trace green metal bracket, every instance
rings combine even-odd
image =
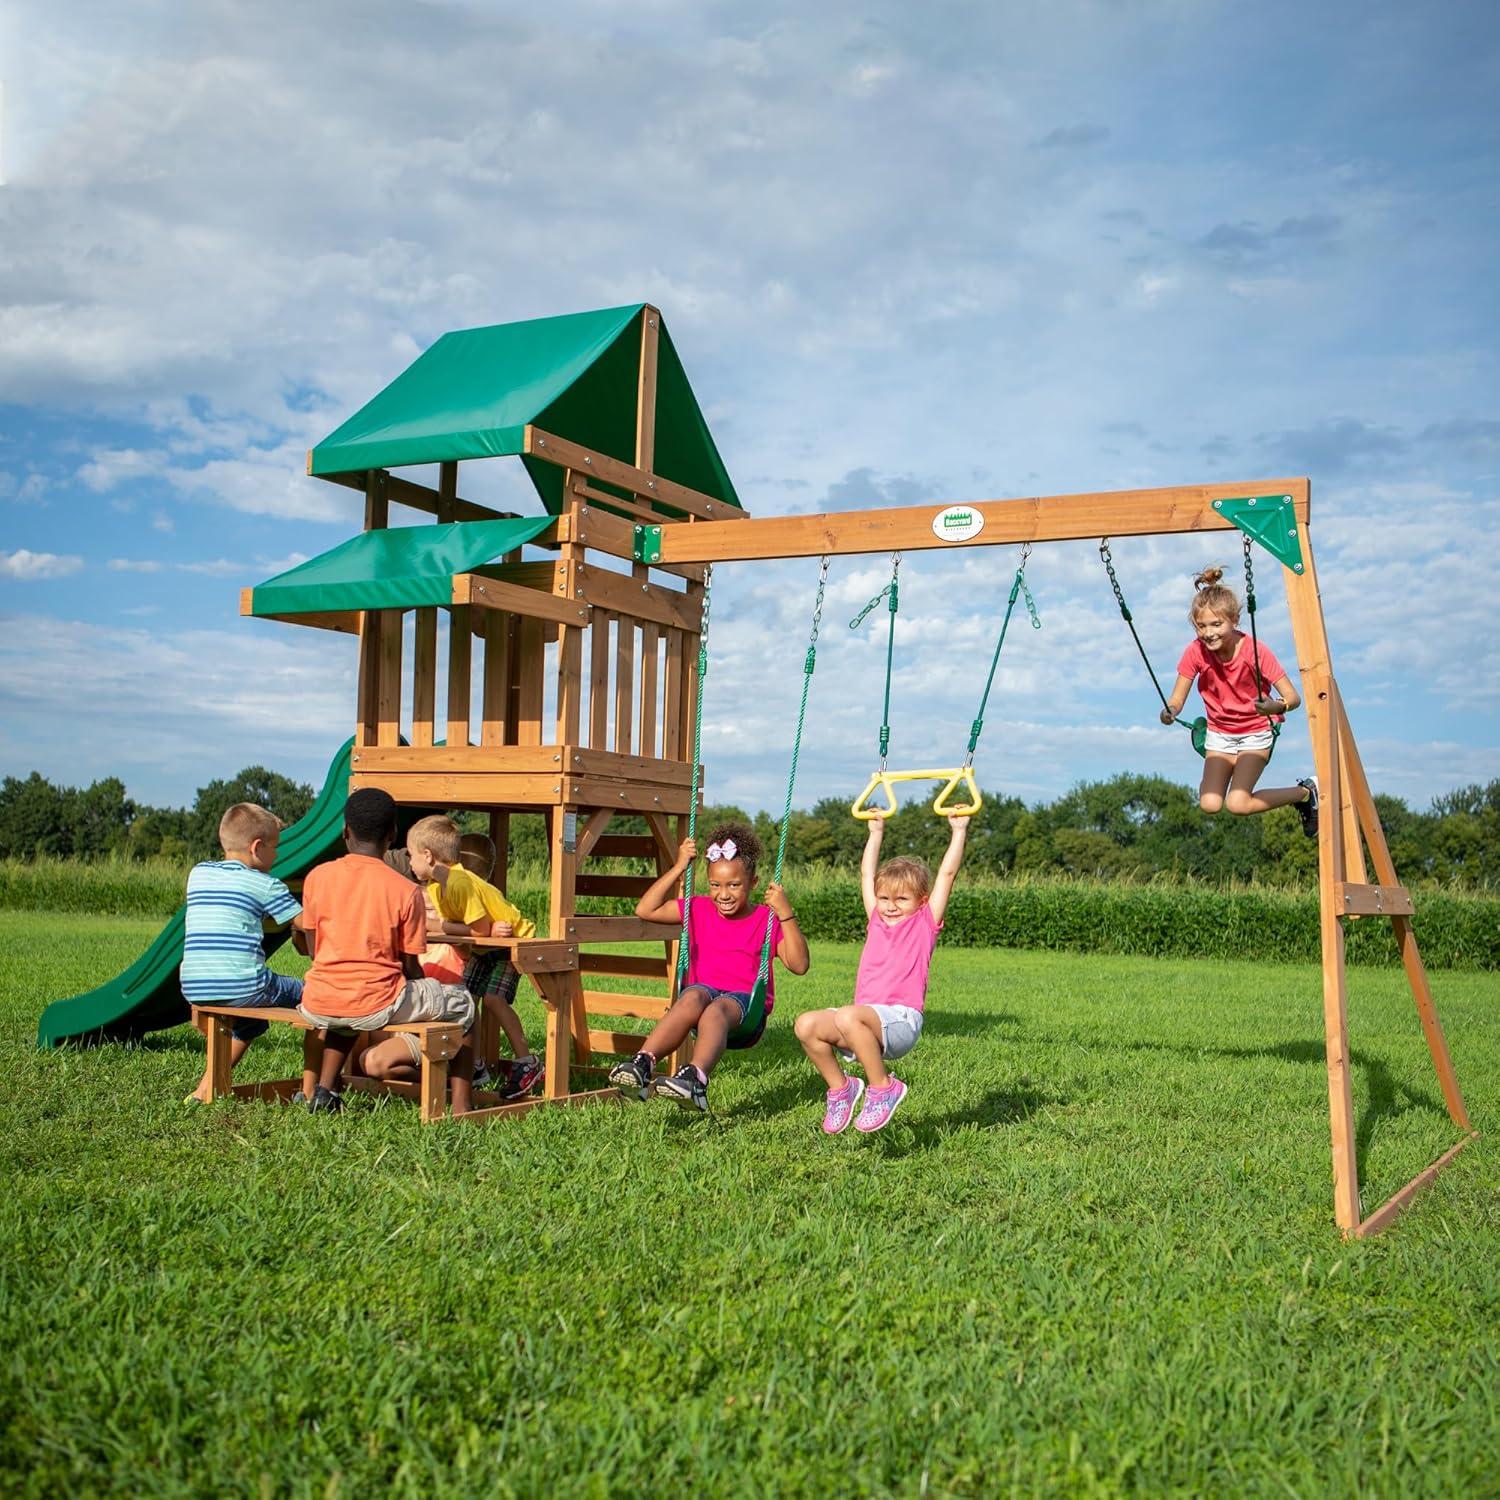
[[[649,564],[659,562],[661,557],[661,544],[662,526],[656,525],[636,524],[634,528],[633,555],[635,562]]]
[[[1293,498],[1289,495],[1267,495],[1253,497],[1221,499],[1212,502],[1214,509],[1294,572],[1300,575],[1305,570]]]

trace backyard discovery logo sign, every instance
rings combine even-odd
[[[961,542],[971,540],[982,531],[984,524],[984,515],[972,506],[956,505],[941,510],[932,520],[932,530],[939,539],[946,542]]]

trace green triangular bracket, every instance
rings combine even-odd
[[[659,562],[661,555],[661,526],[636,524],[634,528],[633,545],[633,558],[635,562],[648,564]]]
[[[1227,520],[1263,547],[1293,572],[1301,574],[1305,569],[1293,496],[1283,494],[1214,500],[1213,508]]]

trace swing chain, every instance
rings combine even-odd
[[[1100,541],[1099,551],[1122,616],[1127,623],[1131,622],[1132,617],[1124,599],[1122,590],[1113,565],[1108,536]]]
[[[1027,542],[1022,544],[1022,552],[1012,592],[1013,601],[1017,586],[1023,595],[1033,629],[1040,630],[1042,626],[1034,600],[1024,575],[1027,562],[1031,552],[1031,543]]]
[[[1248,534],[1243,537],[1243,555],[1247,611],[1253,617],[1256,611],[1251,538]]]
[[[809,644],[805,660],[804,671],[807,676],[811,676],[815,668],[816,651],[831,555],[824,554],[821,560],[820,573],[812,621]]]
[[[892,580],[866,603],[856,616],[849,623],[850,630],[857,629],[871,612],[877,608],[883,600],[888,602],[889,613],[895,614],[898,609],[898,574],[902,555],[897,551],[893,556]]]
[[[711,608],[712,563],[705,568],[701,618],[699,635],[698,672],[695,698],[693,752],[688,836],[691,841],[696,839],[700,784],[704,688],[709,663],[708,648]],[[688,867],[684,877],[683,918],[679,941],[676,983],[679,991],[686,977],[690,961],[689,938],[689,911],[694,892],[695,860]]]

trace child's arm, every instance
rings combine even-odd
[[[874,914],[876,898],[875,893],[875,876],[880,863],[880,853],[884,830],[884,813],[880,812],[868,822],[866,843],[861,860],[860,875],[862,900],[868,918]]]
[[[805,937],[781,885],[773,882],[768,884],[765,891],[765,900],[782,925],[781,937],[776,950],[776,956],[791,973],[799,975],[807,973],[810,965],[810,955]]]
[[[929,903],[936,923],[941,924],[957,873],[962,861],[970,819],[968,815],[955,815],[950,817],[950,842],[937,873]]]
[[[682,914],[672,893],[696,856],[696,842],[688,838],[681,843],[676,863],[657,880],[639,900],[635,909],[635,916],[642,920],[680,925]]]
[[[1173,689],[1159,716],[1163,724],[1172,724],[1183,709],[1192,687],[1192,679],[1178,674]]]
[[[300,954],[310,959],[314,956],[315,937],[312,931],[304,928],[294,922],[291,933],[291,941],[295,950]]]
[[[1258,711],[1267,716],[1277,715],[1289,712],[1299,707],[1301,703],[1300,696],[1287,675],[1283,675],[1273,685],[1274,696],[1260,696],[1255,699],[1255,706]]]

